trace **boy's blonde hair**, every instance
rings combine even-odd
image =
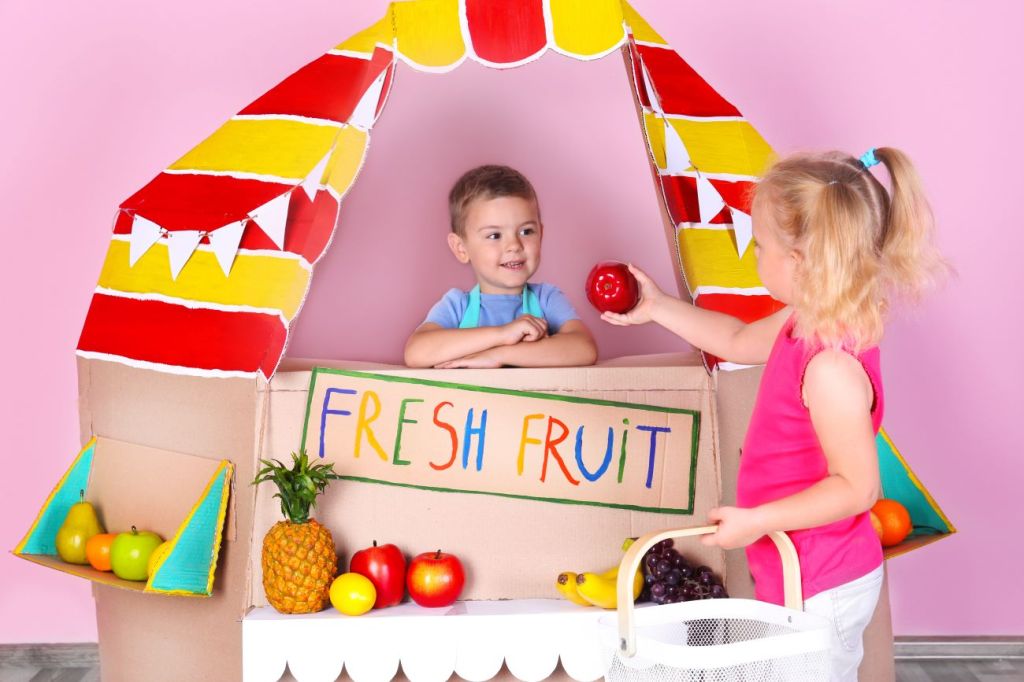
[[[532,201],[537,209],[538,219],[541,213],[536,193],[532,185],[524,175],[511,167],[500,165],[484,165],[469,170],[458,179],[450,191],[449,200],[451,231],[462,237],[464,234],[466,210],[471,202],[477,199],[489,199],[510,196],[517,197]]]
[[[908,157],[898,149],[884,147],[874,150],[875,157],[889,171],[891,191],[887,190],[858,159],[841,152],[798,154],[780,160],[772,166],[755,190],[754,203],[771,213],[783,242],[800,254],[795,275],[796,336],[830,345],[848,344],[859,351],[877,344],[882,337],[885,315],[894,299],[916,300],[948,268],[932,243],[933,218],[918,176]]]

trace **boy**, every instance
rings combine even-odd
[[[411,367],[464,368],[489,368],[507,365],[526,367],[588,365],[596,362],[597,348],[591,335],[561,291],[549,284],[527,284],[539,265],[543,229],[535,190],[523,175],[509,167],[489,165],[470,170],[457,181],[449,195],[451,223],[448,245],[457,260],[472,267],[478,284],[469,292],[451,288],[433,308],[407,341],[404,361]]]

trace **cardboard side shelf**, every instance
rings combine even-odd
[[[35,563],[98,583],[142,592],[184,596],[209,596],[212,592],[234,466],[227,460],[214,460],[94,437],[81,451],[50,494],[33,523],[12,553]],[[83,494],[85,500],[93,505],[104,529],[112,534],[135,528],[154,531],[172,544],[147,581],[129,581],[90,566],[65,563],[56,552],[56,535],[72,505],[78,502]]]

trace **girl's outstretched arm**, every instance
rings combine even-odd
[[[820,526],[859,514],[871,508],[879,496],[880,483],[871,410],[875,396],[870,380],[859,361],[849,354],[838,350],[826,350],[819,353],[809,362],[804,379],[803,394],[814,428],[828,463],[828,476],[801,492],[751,509],[722,507],[709,512],[709,522],[720,524],[718,532],[704,537],[705,544],[732,548],[746,546],[771,530],[797,530]]]
[[[654,321],[698,348],[731,362],[749,365],[766,364],[776,337],[792,311],[787,307],[761,320],[748,324],[728,314],[702,309],[662,292],[649,276],[631,264],[629,268],[637,279],[641,289],[641,299],[633,309],[626,314],[602,313],[602,319],[614,325],[627,326]]]

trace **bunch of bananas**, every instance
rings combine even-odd
[[[612,568],[600,573],[591,572],[577,573],[569,571],[559,573],[555,584],[556,588],[563,597],[574,603],[584,606],[596,606],[607,609],[617,609],[617,596],[616,587],[619,569],[619,564]],[[642,572],[639,568],[635,573],[633,581],[633,600],[637,599],[642,591],[644,580]],[[622,550],[628,549],[633,539],[627,539]]]

